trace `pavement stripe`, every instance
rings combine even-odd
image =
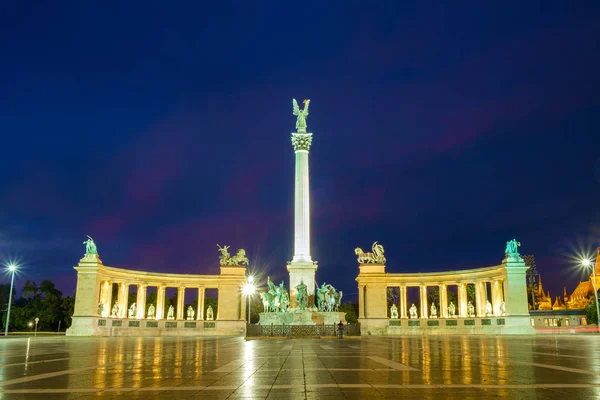
[[[417,371],[417,369],[400,363],[377,356],[368,356],[367,358],[387,366],[396,370],[400,370]]]
[[[231,362],[222,366],[219,368],[209,372],[218,372],[216,373],[226,372],[224,373],[232,372],[238,369],[247,362],[250,360],[240,359],[239,359]]]
[[[59,358],[57,359],[43,360],[26,362],[20,363],[4,364],[0,364],[0,367],[7,367],[23,365],[35,364],[42,363],[46,363],[60,361],[68,360],[71,358]]]
[[[532,366],[557,370],[562,371],[582,374],[595,375],[600,375],[600,371],[592,371],[573,368],[558,366],[549,364],[533,363],[521,361],[508,361],[508,365],[523,365]]]
[[[115,387],[102,389],[96,388],[45,389],[24,389],[2,390],[0,393],[5,394],[30,394],[53,393],[83,393],[106,392],[131,392],[135,391],[146,392],[179,391],[202,391],[237,390],[245,387],[260,388],[265,388],[275,390],[284,390],[304,388],[310,389],[331,388],[364,388],[387,389],[418,389],[431,390],[432,388],[445,389],[459,388],[468,389],[497,389],[501,390],[512,389],[576,389],[587,388],[596,389],[600,388],[600,384],[579,384],[558,383],[554,384],[508,384],[504,385],[496,384],[434,384],[430,385],[422,384],[324,384],[291,385],[289,384],[275,385],[246,385],[240,386],[236,385],[218,386],[175,386],[153,387],[132,387],[126,388]]]
[[[320,345],[321,348],[325,350],[333,350],[333,347],[326,345]]]
[[[125,363],[125,361],[96,365],[95,366],[79,368],[67,370],[60,371],[51,373],[38,374],[33,376],[6,380],[0,382],[0,386],[4,386],[19,383],[29,382],[31,381],[50,378],[63,375],[72,374],[76,373],[95,369],[108,367],[120,364]]]

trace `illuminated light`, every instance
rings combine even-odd
[[[14,271],[15,271],[17,267],[15,266],[17,265],[12,264],[8,266],[9,271],[13,272]]]
[[[254,278],[251,274],[249,277],[248,275],[248,283],[252,284],[254,282]]]
[[[581,263],[584,267],[588,267],[592,264],[591,261],[592,260],[587,259],[583,259],[581,262]]]
[[[252,295],[256,290],[256,286],[251,283],[247,283],[243,285],[242,291],[244,295]]]

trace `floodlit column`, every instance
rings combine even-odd
[[[147,285],[139,284],[137,286],[137,303],[136,318],[139,319],[145,319],[146,297],[147,289]]]
[[[464,283],[460,283],[456,286],[458,286],[458,315],[463,318],[467,316],[467,295],[466,284]]]
[[[179,287],[178,290],[177,302],[176,319],[180,320],[184,319],[185,289],[184,287]]]
[[[127,317],[127,309],[128,293],[129,285],[125,283],[120,283],[119,285],[118,298],[118,308],[119,306],[118,316],[119,318],[123,318]]]
[[[158,320],[164,319],[164,315],[165,295],[166,287],[162,286],[158,286],[157,289],[157,303],[155,313],[157,321]]]
[[[400,289],[400,318],[407,318],[407,306],[406,302],[407,298],[406,297],[407,291],[407,287],[405,286],[401,286]]]
[[[447,285],[443,284],[441,284],[440,286],[439,284],[440,302],[440,314],[441,318],[447,318],[448,316],[448,311],[447,290]]]
[[[247,317],[247,304],[249,300],[251,295],[249,294],[248,294],[244,296],[240,296],[240,309],[239,318],[241,321],[245,321]],[[248,324],[251,321],[247,321]]]
[[[204,318],[204,303],[205,289],[206,288],[202,287],[198,289],[198,297],[197,316],[197,320],[203,320]]]
[[[475,285],[475,295],[476,305],[475,309],[477,318],[482,316],[481,307],[481,287],[480,282],[475,282],[474,287]]]
[[[294,256],[292,261],[301,261],[312,262],[310,251],[310,205],[309,182],[309,163],[308,159],[309,153],[308,149],[298,148],[295,152],[296,156],[295,179],[295,247]]]
[[[423,318],[428,318],[428,314],[427,293],[427,286],[421,286],[420,295],[421,309],[421,313],[420,317]]]
[[[365,303],[364,305],[365,299],[364,293],[365,289],[365,286],[359,286],[359,318],[365,318]]]
[[[314,304],[315,284],[315,274],[317,267],[317,263],[313,261],[310,252],[310,207],[309,174],[309,152],[312,140],[312,133],[307,133],[305,128],[298,127],[298,132],[292,134],[292,142],[295,154],[294,219],[294,255],[291,262],[286,266],[289,273],[289,283],[290,307],[297,307],[297,286],[302,282],[306,285],[307,289],[309,307]]]
[[[110,309],[110,298],[112,295],[112,288],[109,281],[107,280],[106,280],[102,282],[100,290],[101,291],[100,296],[100,300],[103,304],[103,310],[100,316],[105,317],[107,316]]]
[[[487,290],[487,281],[483,281],[482,283],[481,281],[481,295],[482,299],[481,304],[481,311],[483,317],[487,316],[487,313],[486,308],[488,299]]]
[[[493,308],[493,312],[495,316],[499,316],[501,314],[500,311],[500,288],[501,284],[498,280],[494,280],[492,283],[491,287],[492,297]]]

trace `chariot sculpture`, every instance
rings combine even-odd
[[[386,264],[386,259],[384,255],[384,250],[383,246],[375,241],[372,246],[372,252],[364,252],[359,246],[355,250],[355,254],[357,255],[359,264]]]
[[[225,246],[221,247],[218,243],[217,246],[221,254],[219,257],[220,261],[220,265],[239,266],[244,265],[248,265],[249,261],[247,257],[246,258],[246,253],[244,249],[238,249],[236,254],[232,257],[227,250],[231,247],[229,246]]]

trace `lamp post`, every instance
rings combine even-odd
[[[11,306],[12,298],[12,294],[14,281],[14,277],[15,271],[17,267],[13,264],[12,264],[8,266],[8,268],[11,273],[11,284],[10,286],[9,297],[7,314],[4,337],[5,335],[5,338],[8,334],[8,329],[10,317]]]
[[[248,312],[247,323],[250,324],[250,299],[252,295],[255,292],[256,288],[254,284],[253,283],[254,279],[253,276],[249,275],[246,283],[243,287],[243,293],[246,295],[248,304]]]
[[[35,319],[35,333],[34,335],[36,338],[37,334],[37,327],[39,322],[39,318],[37,316]]]
[[[531,288],[531,290],[532,310],[535,310],[535,306],[534,287],[536,282],[536,278],[538,274],[538,273],[535,267],[535,264],[534,264],[530,266],[530,267],[526,272],[526,274],[528,279],[529,285]]]
[[[597,316],[597,330],[599,330],[600,326],[600,310],[598,300],[598,293],[596,283],[596,269],[591,260],[587,259],[583,259],[582,262],[583,267],[587,268],[592,267],[593,285],[595,302],[596,306]]]

